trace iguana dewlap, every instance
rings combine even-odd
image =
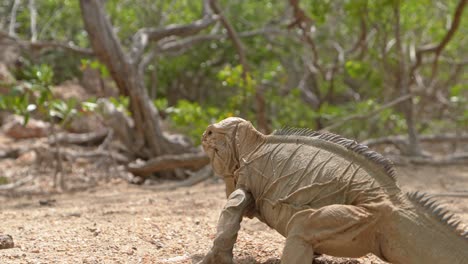
[[[213,247],[201,263],[232,263],[232,251],[243,216],[256,217],[286,237],[281,263],[312,263],[314,252],[343,257],[357,257],[370,253],[392,263],[451,263],[468,264],[468,234],[457,232],[460,224],[452,219],[453,215],[441,209],[435,202],[426,195],[417,193],[406,195],[402,193],[396,182],[394,169],[390,161],[379,154],[356,142],[330,133],[321,133],[303,129],[289,129],[277,131],[271,135],[262,135],[248,121],[233,117],[209,126],[203,135],[202,144],[211,161],[214,171],[225,179],[228,200],[221,214]]]

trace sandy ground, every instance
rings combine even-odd
[[[225,200],[223,187],[220,182],[213,179],[189,188],[183,188],[172,191],[152,191],[115,179],[84,191],[72,193],[11,198],[0,197],[0,233],[13,235],[16,248],[0,250],[0,263],[196,263],[210,247],[214,235],[217,218]],[[284,238],[257,220],[247,219],[243,222],[234,254],[236,263],[279,263]],[[400,167],[400,185],[406,190],[422,190],[432,193],[456,190],[468,190],[468,166],[463,166],[447,167]],[[468,224],[468,206],[467,199],[457,198],[444,198],[444,202]],[[335,263],[383,263],[372,256],[367,256],[358,260],[341,261]],[[325,257],[329,264],[334,259]]]

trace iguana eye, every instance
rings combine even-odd
[[[207,134],[210,135],[212,135],[212,131],[210,129]]]

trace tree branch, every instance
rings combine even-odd
[[[435,56],[432,67],[432,75],[431,79],[434,78],[437,70],[438,62],[439,57],[442,51],[448,43],[453,37],[456,31],[458,30],[464,9],[468,0],[460,0],[455,10],[450,28],[442,39],[439,44],[432,44],[426,45],[420,48],[416,52],[416,60],[415,64],[411,67],[410,72],[410,77],[414,77],[416,71],[420,66],[422,62],[422,58],[423,54],[428,53],[435,53]]]
[[[15,30],[16,20],[16,16],[19,6],[21,2],[21,0],[14,0],[13,6],[11,11],[9,29],[8,34],[12,36],[14,36],[16,35]]]
[[[44,41],[34,42],[26,41],[22,40],[17,37],[8,34],[4,32],[0,31],[0,38],[5,38],[9,39],[17,44],[24,49],[29,50],[36,50],[61,49],[70,52],[85,56],[93,56],[94,54],[92,50],[64,43],[52,41]]]
[[[210,7],[213,9],[214,13],[218,15],[221,23],[225,28],[229,37],[233,43],[236,50],[238,54],[240,63],[242,65],[243,69],[243,77],[245,78],[247,77],[247,73],[249,69],[247,62],[243,45],[238,36],[232,25],[230,23],[222,13],[221,9],[219,7],[217,0],[210,0],[209,3],[210,3]]]
[[[139,29],[133,38],[133,44],[131,50],[131,57],[134,63],[139,63],[141,57],[149,43],[150,42],[157,42],[165,38],[174,36],[181,37],[185,37],[193,35],[208,27],[217,21],[219,17],[216,15],[214,15],[204,8],[203,13],[204,17],[189,24],[183,25],[170,25],[160,28],[145,28]],[[205,2],[209,0],[204,0],[204,6],[206,5]]]
[[[228,38],[228,36],[223,34],[210,34],[208,35],[198,35],[185,38],[178,40],[172,40],[164,42],[158,44],[158,48],[159,52],[174,55],[178,55],[186,51],[192,47],[192,46],[206,41],[223,40]],[[238,33],[238,36],[241,38],[253,37],[258,35],[277,34],[282,34],[286,32],[273,28],[264,28],[266,29],[255,30]]]
[[[37,10],[35,4],[35,0],[29,0],[29,4],[28,5],[30,12],[30,19],[31,27],[30,25],[31,33],[31,42],[36,42],[37,40]]]
[[[239,57],[240,64],[242,65],[242,76],[245,86],[249,85],[248,71],[250,71],[245,52],[243,45],[237,33],[232,25],[222,13],[217,0],[210,0],[210,6],[214,13],[218,15],[221,23],[227,31],[229,37],[233,43]],[[261,90],[258,86],[255,90],[256,110],[256,116],[260,132],[268,133],[269,131],[268,124],[265,111],[265,100]]]
[[[326,80],[326,72],[323,68],[319,63],[319,56],[317,48],[315,43],[309,33],[311,26],[312,28],[313,20],[307,16],[305,12],[300,8],[299,4],[299,0],[289,0],[290,5],[293,9],[293,13],[295,20],[287,28],[298,27],[301,31],[302,35],[302,39],[310,46],[313,56],[312,63],[315,71],[319,71],[322,76],[322,78]]]
[[[357,119],[366,119],[388,108],[392,107],[412,98],[415,95],[409,94],[407,94],[387,103],[376,109],[365,114],[359,114],[351,115],[335,122],[335,123],[326,127],[320,130],[330,130],[338,127],[349,121]]]

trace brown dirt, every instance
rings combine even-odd
[[[69,192],[63,194],[31,195],[16,197],[0,196],[0,234],[9,234],[14,238],[15,248],[0,250],[0,263],[196,263],[210,248],[215,232],[216,220],[225,200],[223,186],[219,180],[210,180],[190,188],[183,188],[172,191],[153,191],[129,184],[117,178],[113,178],[81,191]],[[279,263],[284,238],[257,220],[247,219],[243,222],[235,250],[235,262],[247,264],[258,263]],[[459,190],[468,190],[468,166],[453,166],[449,167],[400,167],[400,184],[404,190],[421,190],[431,193]],[[26,163],[24,158],[15,160],[0,160],[0,172],[10,176],[30,170],[33,165]],[[92,167],[86,167],[82,164],[68,164],[68,182],[78,182],[83,173],[103,176],[107,171]],[[448,207],[460,216],[468,224],[468,206],[467,199],[457,198],[443,198]],[[371,255],[357,260],[346,261],[323,256],[318,263],[383,263]],[[50,179],[53,174],[51,170],[32,170],[44,179]],[[40,180],[37,186],[45,186]]]

